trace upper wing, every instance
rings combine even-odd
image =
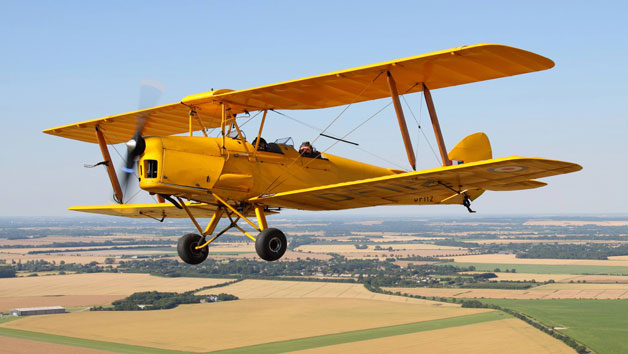
[[[478,44],[470,46],[461,47],[354,68],[260,87],[218,94],[211,92],[185,97],[182,102],[203,109],[205,104],[209,104],[209,109],[219,102],[227,102],[237,112],[267,109],[318,109],[389,97],[390,92],[384,72],[390,71],[396,82],[400,94],[422,91],[422,82],[430,89],[435,89],[471,83],[548,69],[555,65],[551,60],[537,54],[508,46],[492,44]]]
[[[189,130],[188,111],[193,108],[200,116],[206,128],[220,127],[221,118],[221,103],[227,103],[232,114],[267,109],[317,109],[389,97],[390,93],[384,72],[389,70],[396,81],[399,93],[403,94],[421,91],[423,82],[430,90],[549,69],[555,65],[551,60],[537,54],[507,46],[492,44],[477,44],[345,70],[254,88],[236,91],[224,89],[184,97],[181,102],[123,114],[47,129],[45,133],[93,143],[97,142],[94,131],[96,124],[104,131],[109,143],[118,143],[126,141],[134,134],[137,114],[145,114],[150,117],[144,130],[144,135],[168,135],[184,133]],[[193,130],[200,130],[201,126],[193,120]]]
[[[108,144],[115,144],[128,141],[136,131],[138,115],[148,118],[142,133],[147,136],[154,135],[165,136],[189,132],[189,107],[181,103],[173,103],[165,105],[91,120],[57,127],[44,130],[44,133],[91,143],[98,143],[95,133],[96,125],[103,132]],[[220,126],[221,118],[221,109],[217,105],[212,113],[207,106],[203,112],[197,112],[206,128]],[[193,130],[201,130],[200,124],[194,118],[193,123]]]
[[[308,210],[335,210],[391,204],[417,204],[462,203],[462,191],[467,191],[471,198],[478,196],[484,190],[511,190],[535,188],[546,184],[532,179],[574,172],[580,170],[581,166],[572,163],[538,158],[508,157],[475,162],[461,165],[441,167],[429,170],[411,172],[312,188],[279,193],[273,195],[253,198],[252,202],[260,202],[273,207],[283,207]]]

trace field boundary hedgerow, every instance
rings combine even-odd
[[[567,335],[559,332],[552,327],[542,323],[530,316],[512,309],[493,304],[481,302],[481,299],[462,299],[442,297],[430,297],[406,294],[398,292],[389,291],[376,287],[364,285],[370,291],[383,294],[401,296],[420,299],[452,303],[460,303],[462,307],[473,308],[484,308],[493,309],[517,318],[527,323],[537,329],[563,342],[574,349],[578,354],[583,354],[594,353],[591,349]]]

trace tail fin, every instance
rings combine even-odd
[[[489,139],[485,133],[480,132],[470,135],[461,140],[447,155],[453,166],[454,165],[490,159],[492,158],[492,151]],[[465,203],[465,196],[472,200],[474,200],[484,193],[484,189],[473,189],[466,192],[464,196],[460,195],[455,198],[451,202],[455,204],[462,204],[468,207]]]
[[[478,161],[492,159],[492,149],[488,138],[486,134],[480,132],[468,136],[461,140],[448,154],[449,159],[454,164],[468,163]]]

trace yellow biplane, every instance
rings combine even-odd
[[[209,245],[227,230],[235,228],[254,241],[257,253],[263,260],[272,261],[282,258],[287,246],[286,236],[279,230],[267,226],[266,215],[287,208],[306,210],[335,210],[387,205],[461,204],[471,212],[470,203],[485,191],[510,191],[542,187],[547,184],[536,179],[581,170],[577,164],[540,158],[513,156],[494,159],[488,137],[483,133],[475,133],[463,139],[450,152],[446,150],[430,91],[436,89],[549,69],[555,64],[545,57],[513,47],[491,44],[480,44],[462,47],[238,91],[221,89],[185,97],[179,102],[43,130],[48,134],[99,144],[118,205],[78,206],[69,209],[78,211],[128,217],[149,217],[157,219],[188,217],[200,233],[183,235],[177,245],[179,255],[186,263],[199,264],[207,258]],[[392,100],[401,134],[412,170],[408,171],[375,166],[328,154],[296,149],[285,140],[267,144],[261,136],[268,111],[317,109],[351,104],[388,97]],[[399,96],[423,91],[442,160],[442,166],[417,172],[415,158]],[[125,142],[130,138],[122,185],[134,174],[138,179],[140,188],[158,197],[158,202],[151,204],[123,204],[123,189],[112,164],[107,145]],[[261,123],[254,142],[247,141],[238,124],[242,117],[248,117],[251,111],[262,114]],[[260,233],[253,236],[237,224],[243,220]],[[219,220],[228,217],[231,223],[222,231],[215,233]],[[204,230],[197,222],[197,217],[212,217]],[[220,131],[218,137],[208,137],[208,129]],[[202,136],[192,136],[199,130]]]

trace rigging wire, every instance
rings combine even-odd
[[[131,202],[142,190],[143,189],[139,189],[136,193],[131,196],[127,201],[127,203]]]
[[[363,152],[379,159],[385,162],[400,168],[400,169],[404,169],[404,167],[394,162],[367,150],[358,146],[354,146],[359,150]],[[293,121],[311,129],[315,131],[321,131],[321,129],[295,118],[281,112],[272,110],[273,112],[283,116]],[[326,152],[330,149],[328,148],[322,152]]]
[[[328,125],[323,131],[321,131],[319,135],[315,137],[312,141],[312,143],[316,142],[320,136],[320,134],[326,133],[327,130],[359,99],[363,94],[381,75],[384,71],[385,70],[381,70],[375,77],[375,78],[370,81],[356,96],[351,103],[346,106]]]
[[[312,138],[312,143],[316,142],[321,136],[320,134],[325,133],[355,102],[357,102],[367,89],[380,77],[384,70],[382,70],[356,95],[352,102],[345,107],[328,125],[325,129],[318,134],[313,140]],[[287,177],[284,181],[280,182],[278,186],[274,187],[273,186],[277,180],[285,175],[290,169],[297,161],[296,158],[284,171],[284,172],[275,178],[267,187],[262,194],[266,194],[267,192],[271,190],[271,187],[276,188],[287,180]],[[311,160],[303,166],[305,167],[311,163]],[[325,150],[326,152],[329,148]],[[302,153],[299,155],[302,156]]]
[[[430,148],[438,164],[439,163],[440,163],[438,156],[424,132],[412,109],[411,108],[406,99],[405,96],[401,96],[403,99],[412,116],[417,124],[418,130],[422,133]],[[422,107],[422,106],[423,105],[419,106]]]
[[[391,101],[379,110],[353,129],[343,136],[342,135],[341,139],[345,139],[349,135],[366,123],[376,116],[384,110],[394,102]],[[289,178],[286,178],[282,181],[276,186],[272,187],[275,182],[286,173],[285,172],[276,178],[266,189],[262,194],[265,194],[273,189],[278,187],[285,182]],[[402,95],[406,94],[419,84],[419,82],[417,82],[407,89]],[[326,153],[328,151],[340,141],[337,141],[322,151],[322,153]],[[369,86],[381,75],[382,71],[372,80]],[[285,171],[289,171],[290,167],[298,160],[294,160],[288,167]],[[308,162],[302,167],[307,167],[314,159]],[[333,124],[340,116],[340,115],[331,123]],[[347,110],[345,109],[341,114]],[[330,124],[326,129],[332,125]],[[360,93],[364,92],[364,90]]]
[[[345,139],[349,135],[369,121],[383,111],[393,103],[391,101],[375,113],[369,117],[363,122],[347,133],[340,139]],[[275,186],[271,188],[276,181],[286,173],[284,173],[276,178],[266,189],[264,193],[271,191],[279,186],[288,180],[288,178],[286,178]],[[328,151],[340,141],[336,141],[323,150],[321,153],[326,153]],[[284,171],[290,172],[290,168],[297,160],[295,159],[291,165]],[[313,160],[307,162],[303,167],[306,167],[316,159],[311,159]]]
[[[364,121],[357,126],[341,137],[341,139],[344,139],[355,131],[361,127],[373,118],[380,114],[383,111],[391,105],[392,105],[392,102],[389,102],[389,103],[385,105],[375,113],[369,117]],[[325,149],[324,148],[324,152],[328,151],[340,141],[337,141]]]
[[[252,116],[251,115],[249,119],[239,126],[241,128],[243,127],[248,123],[259,115],[263,110],[258,111],[255,115]],[[216,129],[215,127],[214,129]]]

